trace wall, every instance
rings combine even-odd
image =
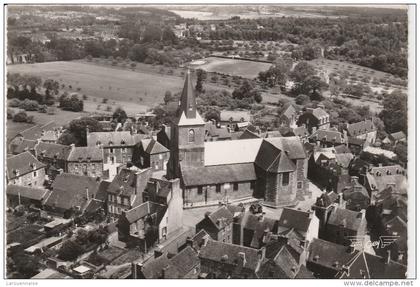
[[[67,165],[67,172],[73,174],[92,177],[102,177],[103,173],[103,162],[101,161],[99,162],[68,162]]]
[[[25,174],[13,179],[8,182],[13,184],[27,186],[42,187],[45,179],[45,169],[41,168]],[[36,172],[36,174],[34,177],[34,172]]]
[[[289,184],[283,187],[282,183],[283,173],[276,174],[263,171],[261,173],[265,178],[265,189],[264,204],[272,206],[283,206],[292,204],[296,201],[297,181],[297,172],[289,172]]]
[[[233,200],[250,197],[252,196],[254,191],[252,187],[252,181],[248,181],[246,182],[238,182],[238,190],[234,190],[234,183],[220,184],[220,192],[217,192],[217,185],[201,186],[202,190],[201,194],[198,193],[200,187],[187,187],[183,189],[184,205],[186,207],[191,207],[195,205],[201,205],[218,204],[220,201]]]

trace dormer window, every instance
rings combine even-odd
[[[190,103],[189,107],[189,111],[192,111],[193,109],[193,107]]]

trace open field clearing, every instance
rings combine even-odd
[[[164,93],[168,90],[173,93],[178,92],[182,89],[183,82],[180,77],[163,75],[126,70],[79,62],[62,62],[51,62],[31,64],[12,65],[8,66],[8,72],[37,75],[44,79],[50,78],[59,81],[60,85],[64,84],[68,88],[70,84],[73,91],[98,98],[104,98],[136,103],[148,106],[152,106],[163,101]]]
[[[202,60],[190,63],[193,68],[199,68],[204,70],[208,72],[215,72],[235,76],[240,76],[246,78],[252,79],[258,76],[258,73],[262,71],[268,70],[271,65],[270,63],[257,62],[244,60],[234,59],[229,59],[213,57],[209,57]],[[202,61],[205,61],[204,65]]]

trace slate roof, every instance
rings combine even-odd
[[[283,245],[274,258],[271,258],[264,263],[261,267],[258,273],[260,278],[267,278],[288,279],[292,279],[296,276],[299,269],[299,263],[295,259],[293,255],[292,255],[287,247],[287,245]]]
[[[338,165],[344,168],[348,168],[352,159],[353,159],[354,155],[351,153],[339,153],[335,154],[336,161]]]
[[[308,262],[325,267],[336,270],[337,272],[341,270],[343,265],[347,264],[349,261],[357,255],[357,251],[355,252],[351,252],[351,249],[347,246],[342,245],[330,242],[322,239],[314,238],[311,242],[309,246],[308,257]]]
[[[353,258],[349,264],[348,263],[349,272],[339,272],[335,278],[346,279],[402,279],[406,278],[407,267],[403,265],[392,260],[388,263],[386,263],[385,259],[379,256],[370,254],[366,252],[359,252],[357,256]]]
[[[42,188],[30,187],[18,185],[9,184],[6,191],[7,195],[13,195],[17,196],[20,195],[21,197],[36,200],[42,200],[45,198],[49,191],[46,189]]]
[[[239,139],[243,140],[244,139],[256,139],[261,137],[257,134],[253,132],[248,129],[246,129],[239,137]]]
[[[348,135],[352,137],[356,137],[367,133],[373,132],[377,130],[372,120],[365,120],[360,122],[349,124],[348,125],[346,129],[347,129]]]
[[[279,221],[279,226],[286,228],[293,228],[298,231],[301,232],[307,232],[313,216],[312,212],[308,212],[291,208],[284,208],[281,214]]]
[[[355,137],[350,137],[349,135],[348,140],[348,144],[351,145],[363,146],[365,142],[365,140],[364,139],[360,139]]]
[[[205,127],[205,129],[209,136],[213,137],[217,137],[219,139],[231,139],[231,136],[229,132],[226,127],[218,127],[211,122],[206,122]]]
[[[192,247],[188,246],[170,259],[170,263],[177,269],[179,278],[183,278],[195,267],[200,263],[197,252],[196,252]]]
[[[94,161],[103,161],[103,155],[102,151],[99,147],[95,146],[88,146],[84,147],[74,147],[72,151],[70,153],[68,157],[68,161],[72,162],[85,161],[89,161],[87,160]]]
[[[343,143],[344,141],[343,135],[338,131],[332,130],[323,130],[317,129],[310,137],[309,135],[309,139],[316,141],[318,140],[320,141],[324,141],[334,143]]]
[[[52,184],[52,191],[51,195],[46,199],[45,205],[52,207],[55,207],[63,209],[70,209],[71,207],[80,206],[81,210],[84,210],[88,203],[90,199],[95,198],[100,186],[100,181],[97,181],[95,178],[66,173],[64,173],[56,176],[55,180]],[[88,190],[89,198],[87,196],[86,189]]]
[[[340,208],[334,208],[327,222],[328,225],[343,226],[347,229],[357,231],[363,222],[361,213],[358,212]]]
[[[42,163],[35,158],[31,153],[27,151],[11,157],[7,158],[7,175],[9,179],[10,180],[17,177],[15,172],[17,171],[19,172],[19,176],[21,176],[28,173],[45,167],[45,164]]]
[[[52,143],[40,142],[35,147],[35,152],[38,157],[42,157],[52,159],[62,160],[66,161],[71,151],[71,146],[64,145]]]
[[[28,151],[34,148],[37,143],[37,141],[35,140],[29,140],[19,137],[20,138],[15,138],[11,144],[10,145],[12,154],[18,154],[23,152]]]
[[[157,279],[162,277],[162,270],[168,266],[170,265],[170,261],[166,254],[164,254],[156,258],[152,258],[152,259],[147,261],[143,266],[142,270],[141,271],[146,279]]]
[[[301,137],[305,137],[309,135],[309,133],[305,127],[303,126],[298,127],[293,129],[293,133],[297,136]]]
[[[57,127],[56,123],[52,122],[50,122],[44,125],[36,125],[18,133],[18,135],[19,135],[26,139],[31,140],[36,140],[40,138],[41,138],[42,131],[47,131],[52,130],[56,127]]]
[[[255,172],[255,168],[253,163],[244,163],[240,164],[228,164],[217,166],[189,167],[181,165],[181,175],[184,186],[198,186],[214,184],[231,183],[236,182],[253,181],[257,179]]]
[[[157,222],[159,223],[167,209],[167,206],[149,201],[147,201],[129,210],[125,211],[125,216],[128,221],[130,224],[136,222],[140,219],[144,218],[145,216],[150,215],[156,213],[157,215]]]
[[[271,144],[280,150],[285,152],[290,159],[302,159],[306,158],[306,154],[303,146],[299,138],[297,137],[277,137],[273,138],[268,138],[263,140]]]
[[[87,146],[93,146],[101,144],[102,145],[106,147],[113,146],[132,146],[136,143],[135,142],[133,135],[131,135],[130,131],[123,131],[119,132],[91,132],[87,134]]]
[[[401,140],[402,140],[406,138],[406,134],[405,136],[404,132],[400,131],[401,132],[391,133],[390,135],[394,141]]]
[[[141,170],[132,166],[131,168],[122,168],[118,174],[114,178],[106,191],[113,194],[121,194],[127,196],[133,195],[137,193],[142,193],[146,188],[149,179],[153,171],[150,168],[148,169]],[[137,180],[138,176],[141,179]]]
[[[208,233],[203,229],[202,229],[194,235],[191,239],[193,244],[193,248],[197,251],[199,250],[204,242],[204,239],[205,237],[210,238]]]
[[[324,117],[328,117],[329,115],[324,109],[317,107],[319,108],[312,109],[314,110],[310,110],[308,109],[309,113],[310,112],[318,119],[320,119]]]
[[[394,159],[397,155],[394,152],[387,150],[375,147],[369,146],[368,146],[363,149],[363,152],[366,152],[375,155],[382,155],[390,159]]]
[[[206,142],[204,143],[205,149],[204,158],[205,166],[220,165],[234,164],[245,163],[252,163],[254,162],[260,147],[263,139],[260,138],[256,139],[249,139],[226,141],[220,141]]]
[[[292,104],[286,104],[280,111],[279,115],[283,115],[290,119],[294,115],[296,115],[296,111],[297,112],[295,108]]]
[[[261,218],[257,215],[253,215],[248,212],[244,215],[243,228],[253,232],[253,236],[249,246],[256,248],[259,248],[262,242],[265,232],[277,232],[277,220],[265,217]]]
[[[338,145],[334,147],[334,148],[336,152],[336,154],[342,154],[351,153],[350,149],[348,149],[346,145],[342,144],[343,145]]]
[[[259,262],[258,251],[257,249],[216,241],[208,238],[206,245],[203,245],[199,253],[199,258],[207,259],[212,261],[236,266],[239,258],[238,252],[243,252],[245,255],[245,260],[246,260],[244,268],[254,271],[260,266]]]
[[[407,224],[400,216],[396,216],[391,219],[386,222],[385,222],[384,226],[386,229],[386,231],[389,235],[398,236],[396,243],[398,245],[399,249],[403,249],[407,248]]]
[[[155,140],[153,139],[151,139],[148,144],[147,148],[145,150],[146,153],[151,154],[156,154],[169,152],[169,150],[161,144]]]
[[[227,207],[224,206],[211,213],[206,216],[213,224],[217,229],[222,229],[229,225],[233,222],[233,214],[229,211]]]

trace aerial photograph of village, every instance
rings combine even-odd
[[[406,206],[415,200],[415,188],[409,184],[408,140],[413,134],[408,123],[409,82],[409,5],[386,6],[228,5],[5,5],[4,90],[5,133],[4,142],[4,279],[382,279],[408,279],[409,256],[416,253],[408,243],[413,220]]]

